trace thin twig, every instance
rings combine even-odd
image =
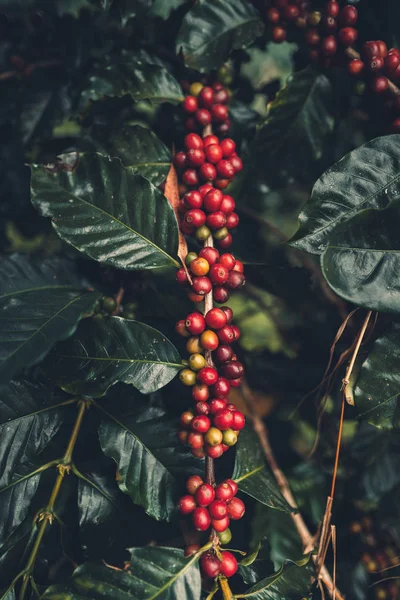
[[[342,382],[343,390],[344,395],[347,401],[351,404],[348,399],[346,393],[347,389],[357,356],[362,342],[368,326],[372,313],[372,311],[368,311],[367,315],[365,319],[362,327],[360,331],[354,351],[349,365],[346,371],[345,377]]]

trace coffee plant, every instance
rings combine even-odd
[[[0,0],[1,173],[0,354],[0,600],[97,600],[213,600],[397,599],[400,595],[400,441],[399,434],[400,356],[400,10],[397,0],[119,0]]]

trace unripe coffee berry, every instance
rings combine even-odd
[[[214,488],[209,484],[205,483],[196,490],[195,495],[195,499],[198,505],[204,507],[208,506],[215,498],[215,493]]]
[[[190,477],[189,477],[186,483],[186,488],[189,494],[190,494],[194,495],[198,488],[204,483],[202,479],[199,475],[195,475]]]
[[[208,330],[201,334],[200,339],[200,343],[203,349],[206,350],[214,350],[218,347],[219,343],[219,339],[217,335],[214,331]]]
[[[195,353],[197,354],[192,354],[189,358],[189,364],[190,368],[194,371],[198,371],[206,366],[206,361],[203,355],[199,353]]]
[[[221,227],[223,228],[218,229],[213,232],[213,237],[217,240],[224,240],[229,234],[229,232],[227,228],[225,227]]]
[[[210,266],[208,262],[205,258],[199,257],[193,260],[190,264],[190,269],[192,273],[196,276],[202,276],[206,275],[209,271],[210,270]]]
[[[204,436],[204,442],[210,446],[216,446],[222,443],[223,435],[221,431],[215,427],[211,427],[208,431]]]
[[[207,226],[203,225],[203,226],[197,229],[195,235],[197,240],[198,239],[200,241],[204,241],[208,239],[211,234],[211,231]]]
[[[232,539],[232,534],[229,528],[228,528],[224,531],[219,533],[218,535],[221,545],[226,545],[230,543]]]
[[[202,348],[200,342],[200,338],[197,336],[193,336],[188,339],[188,340],[186,344],[186,350],[187,350],[189,354],[200,353],[202,352]]]
[[[211,518],[207,509],[202,507],[197,507],[193,513],[193,524],[196,530],[201,531],[206,531],[210,526],[211,522]]]
[[[245,512],[245,505],[239,498],[235,497],[227,504],[229,517],[234,520],[238,520],[243,517],[243,516]]]
[[[233,429],[228,429],[223,432],[223,444],[224,444],[228,446],[234,446],[237,442],[238,439],[237,434]]]
[[[186,411],[182,413],[180,417],[180,422],[183,427],[189,427],[194,417],[194,416],[193,412],[189,411]]]
[[[209,387],[203,384],[196,384],[192,389],[192,395],[193,399],[197,402],[205,402],[208,400],[209,396]]]
[[[179,376],[180,381],[186,386],[191,386],[195,384],[196,382],[196,373],[189,369],[184,369],[180,371]]]

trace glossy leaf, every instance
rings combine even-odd
[[[165,386],[177,373],[181,367],[179,354],[173,345],[162,333],[143,323],[118,317],[98,318],[85,320],[71,339],[64,343],[58,344],[43,365],[48,374],[65,390],[71,393],[99,397],[103,395],[109,387],[120,381],[132,385],[144,393],[151,393]]]
[[[235,598],[245,598],[249,600],[298,600],[309,595],[314,577],[314,569],[308,556],[304,560],[295,563],[289,562],[282,566],[280,570],[272,576],[262,580],[251,588],[245,593],[236,595]]]
[[[175,511],[181,488],[181,479],[199,471],[198,467],[201,462],[193,458],[186,448],[182,447],[178,440],[178,425],[175,419],[171,419],[158,408],[147,406],[144,400],[130,398],[124,406],[121,402],[106,404],[103,410],[108,418],[101,424],[99,431],[100,443],[104,453],[115,461],[117,468],[116,478],[121,491],[130,496],[134,503],[143,507],[147,514],[156,519],[170,519]]]
[[[339,296],[357,305],[382,312],[400,313],[400,284],[398,280],[398,274],[400,266],[400,242],[398,236],[398,229],[400,225],[400,207],[395,205],[381,211],[371,209],[362,211],[336,228],[331,235],[321,259],[322,270],[325,278],[330,286]]]
[[[271,473],[267,470],[262,450],[257,438],[251,427],[247,426],[240,433],[239,440],[237,445],[234,472],[232,477],[238,484],[240,491],[247,494],[268,507],[287,512],[290,512],[292,509],[283,497]]]
[[[92,258],[120,269],[147,269],[178,265],[175,257],[178,249],[178,226],[173,210],[161,192],[131,167],[125,168],[118,159],[112,159],[97,153],[86,153],[81,155],[72,169],[67,167],[55,173],[40,165],[32,165],[32,202],[43,216],[52,217],[52,225],[61,238]],[[77,158],[75,153],[62,156],[65,165]]]
[[[308,68],[293,75],[287,84],[281,90],[269,106],[267,117],[259,127],[256,137],[251,147],[251,157],[257,162],[268,172],[272,174],[283,169],[302,177],[315,167],[315,163],[321,159],[328,135],[333,131],[334,124],[333,111],[333,98],[332,87],[328,79],[322,74],[318,74],[313,69]],[[298,151],[301,146],[302,152]]]
[[[79,600],[84,597],[94,600],[110,597],[116,600],[126,600],[130,598],[137,600],[200,600],[201,590],[200,575],[196,556],[189,559],[184,557],[183,551],[175,548],[161,547],[130,548],[131,560],[125,570],[115,570],[102,565],[93,564],[89,563],[79,567],[74,573],[68,584],[50,587],[41,598],[45,600]]]
[[[183,93],[179,84],[165,67],[139,61],[131,62],[114,63],[95,69],[89,77],[80,98],[80,109],[83,110],[88,106],[89,102],[93,102],[105,97],[121,96],[130,95],[134,101],[147,100],[156,105],[165,102],[176,104],[182,101]]]
[[[357,381],[355,392],[355,404],[361,418],[382,429],[390,429],[399,427],[400,408],[399,404],[400,388],[400,323],[392,323],[389,327],[374,343],[366,359],[362,365]]]
[[[309,252],[319,254],[323,252],[327,246],[331,233],[339,224],[353,216],[361,210],[370,208],[379,209],[385,208],[392,202],[400,197],[400,135],[392,135],[372,140],[348,154],[324,173],[314,186],[311,197],[299,216],[299,228],[290,243],[297,248]]]
[[[263,33],[264,28],[258,13],[252,5],[244,0],[231,0],[227,3],[223,0],[215,0],[211,3],[207,0],[198,0],[184,18],[176,42],[177,52],[182,51],[186,66],[201,71],[213,70],[223,64],[234,49],[244,48],[250,44]]]
[[[70,263],[57,259],[37,260],[21,255],[15,254],[3,259],[0,266],[0,327],[1,331],[0,344],[0,383],[6,383],[20,370],[37,363],[44,357],[55,343],[70,336],[76,328],[78,322],[86,313],[90,313],[99,295],[85,291],[81,283],[75,274]]]

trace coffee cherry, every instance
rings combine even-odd
[[[233,266],[233,270],[238,271],[242,273],[244,272],[244,266],[243,264],[240,260],[236,259],[236,263],[234,267]]]
[[[219,139],[217,136],[213,135],[208,135],[203,139],[203,143],[204,147],[205,148],[211,145],[219,145],[220,143]]]
[[[233,480],[232,479],[229,479],[225,480],[225,483],[228,483],[230,486],[233,492],[234,497],[236,495],[238,491],[238,487],[237,483]]]
[[[191,513],[195,510],[197,505],[195,500],[192,495],[186,495],[181,498],[179,502],[179,510],[182,514],[186,515]]]
[[[209,183],[205,183],[200,186],[197,191],[201,194],[202,198],[211,190],[214,189],[212,185]]]
[[[196,475],[189,477],[186,483],[186,488],[189,494],[194,495],[198,488],[204,483],[201,477],[197,475]]]
[[[340,10],[339,17],[339,23],[341,27],[355,26],[358,18],[358,13],[356,7],[350,5],[346,5]]]
[[[218,123],[224,122],[228,117],[228,109],[226,105],[222,104],[214,104],[211,108],[211,114],[212,120]]]
[[[365,58],[370,60],[375,56],[379,56],[380,52],[379,44],[375,41],[369,41],[365,43],[364,44],[362,48],[362,54]]]
[[[233,332],[235,341],[239,340],[241,336],[241,333],[239,327],[235,325],[231,325]]]
[[[230,138],[226,138],[222,140],[221,139],[220,145],[224,158],[227,158],[234,154],[236,149],[236,145],[234,141]]]
[[[217,334],[219,341],[223,344],[230,344],[234,342],[235,338],[235,334],[233,329],[232,326],[227,325],[218,330]]]
[[[206,314],[205,319],[206,325],[212,329],[219,329],[227,323],[227,319],[226,315],[222,309],[218,308],[213,308]]]
[[[223,444],[224,444],[230,447],[235,445],[237,443],[238,437],[236,432],[232,429],[228,429],[224,431],[223,436]]]
[[[229,292],[222,286],[215,286],[213,290],[213,297],[214,301],[221,304],[227,302],[229,299]]]
[[[196,530],[201,531],[206,531],[210,526],[211,522],[211,518],[207,509],[203,507],[197,507],[193,513],[193,523]]]
[[[229,184],[231,180],[226,178],[217,177],[214,182],[215,187],[216,187],[221,190],[226,188]]]
[[[195,406],[195,411],[197,415],[208,415],[209,413],[209,404],[206,402],[197,402]]]
[[[234,520],[238,520],[243,517],[243,516],[245,512],[245,505],[239,498],[235,497],[227,504],[229,517]]]
[[[225,249],[229,248],[232,244],[233,238],[232,240],[232,236],[229,232],[228,235],[224,236],[223,239],[219,239],[217,243],[219,248],[224,249]],[[220,231],[222,230],[217,230]]]
[[[286,29],[280,26],[277,26],[273,28],[272,33],[272,38],[275,43],[281,43],[286,40],[287,32],[286,34]]]
[[[357,76],[361,75],[365,68],[364,62],[362,60],[356,59],[352,59],[348,64],[348,71],[351,75],[356,76]]]
[[[200,338],[197,336],[193,336],[188,339],[188,340],[186,344],[186,350],[187,350],[189,354],[194,354],[201,353],[202,349],[201,345],[200,344]]]
[[[218,144],[210,144],[212,145],[208,145],[205,149],[205,155],[207,159],[207,161],[213,164],[215,164],[219,162],[223,157],[223,152],[220,145]]]
[[[226,214],[228,214],[234,211],[236,207],[235,201],[234,201],[233,197],[228,195],[224,195],[221,203],[220,210]]]
[[[230,552],[224,550],[221,554],[222,561],[221,559],[220,571],[224,576],[228,578],[233,576],[237,572],[238,568],[238,564],[236,559],[234,555]]]
[[[217,164],[216,167],[217,173],[220,177],[230,179],[235,175],[235,170],[232,164],[229,160],[225,159],[221,159]]]
[[[223,399],[214,398],[209,404],[210,408],[210,414],[213,415],[217,414],[220,410],[223,410],[226,406],[227,404],[225,400]]]
[[[185,136],[184,141],[184,145],[187,150],[196,149],[203,149],[203,142],[202,138],[198,135],[194,133],[190,133]]]
[[[207,86],[208,87],[203,87],[203,88],[200,92],[198,98],[200,105],[206,108],[211,108],[213,104],[214,100],[214,92],[212,88]]]
[[[196,490],[195,495],[195,499],[198,505],[204,507],[208,506],[215,498],[215,493],[214,488],[209,484],[205,483]]]
[[[245,278],[243,274],[238,271],[234,270],[233,270],[231,271],[230,271],[227,279],[225,284],[228,288],[233,289],[237,289],[243,286],[245,282]]]
[[[198,433],[194,432],[190,432],[187,439],[189,446],[193,449],[199,449],[203,448],[204,444],[204,441],[203,434]]]
[[[383,76],[379,76],[381,77],[377,77],[371,81],[371,87],[372,91],[379,94],[384,92],[388,89],[389,85],[389,82],[387,78]]]
[[[221,562],[213,552],[209,551],[202,555],[200,559],[200,564],[202,573],[207,577],[214,579],[220,574],[220,570]]]
[[[174,164],[177,168],[182,169],[186,167],[187,165],[187,158],[186,153],[185,153],[181,151],[177,153],[174,157]]]
[[[387,56],[388,52],[387,46],[385,42],[381,40],[378,40],[377,43],[378,43],[379,51],[379,56],[383,58],[384,58]]]
[[[207,274],[209,272],[210,266],[208,262],[205,258],[199,257],[193,260],[190,265],[190,269],[194,276],[203,276]]]
[[[229,158],[229,159],[235,171],[235,173],[239,173],[243,168],[243,162],[241,158],[235,154]]]
[[[373,72],[380,71],[384,66],[384,61],[382,57],[376,56],[371,59],[367,66],[368,66],[369,70]]]
[[[218,250],[212,247],[207,246],[207,247],[202,248],[202,249],[199,254],[199,257],[206,260],[209,265],[212,266],[219,258],[219,254]]]
[[[314,46],[318,46],[321,40],[321,37],[317,29],[310,29],[306,32],[305,37],[307,45],[312,47]]]
[[[332,56],[336,53],[337,49],[337,44],[335,36],[331,35],[329,35],[322,40],[321,45],[321,50],[324,56]]]
[[[216,414],[213,418],[213,423],[215,427],[222,431],[226,430],[232,427],[233,421],[233,416],[232,412],[227,409],[223,409]]]
[[[227,90],[225,89],[221,89],[214,92],[214,103],[219,104],[226,104],[229,102],[230,96]]]
[[[233,318],[233,313],[232,309],[228,306],[223,306],[222,305],[221,310],[223,310],[227,318],[227,323],[230,324]]]
[[[211,526],[216,532],[221,533],[225,531],[229,528],[230,522],[230,517],[226,516],[220,519],[212,519],[211,522]]]
[[[192,389],[192,395],[193,399],[197,402],[205,402],[208,400],[209,396],[209,387],[203,384],[196,384]]]
[[[193,292],[200,295],[201,296],[203,296],[209,293],[212,289],[212,284],[209,278],[204,276],[202,277],[194,277],[192,280],[192,288]]]
[[[212,283],[219,286],[223,285],[228,279],[230,274],[228,269],[223,265],[219,263],[215,263],[217,264],[212,265],[209,272],[209,277]]]
[[[198,228],[196,231],[196,238],[200,241],[204,241],[208,239],[211,234],[211,231],[207,226],[203,225],[203,226]]]
[[[205,127],[210,124],[212,119],[210,111],[206,109],[198,109],[195,113],[195,120],[203,127]]]
[[[240,378],[236,379],[234,379],[230,380],[230,383],[231,387],[240,387],[241,383],[242,383],[243,377]]]
[[[197,378],[198,382],[209,386],[215,384],[218,379],[218,373],[215,368],[209,367],[203,367],[197,374]]]
[[[217,211],[209,214],[208,215],[206,219],[207,226],[212,230],[219,230],[225,226],[226,225],[226,221],[227,219],[225,214],[221,211]]]
[[[198,125],[193,117],[189,117],[185,122],[185,129],[188,131],[194,131],[198,129]]]
[[[199,180],[197,172],[195,169],[187,169],[182,173],[182,178],[185,184],[189,186],[196,186],[199,184]]]
[[[227,510],[227,506],[226,502],[217,499],[212,502],[208,508],[211,518],[214,519],[218,520],[223,518],[227,516],[228,512]]]
[[[187,275],[185,269],[181,268],[177,270],[176,276],[176,280],[180,285],[184,286],[188,285],[188,280]]]
[[[218,537],[220,541],[221,545],[226,545],[230,543],[232,539],[232,534],[229,528],[228,528],[218,534]]]
[[[178,432],[178,436],[177,436],[179,441],[182,445],[186,445],[188,442],[188,437],[189,433],[187,431],[183,430]]]
[[[219,210],[223,199],[223,195],[221,191],[216,189],[211,189],[204,197],[204,209],[209,212],[213,213]]]
[[[187,153],[187,159],[188,163],[190,166],[197,167],[201,165],[205,162],[205,153],[200,149],[190,149]]]
[[[232,429],[236,431],[238,431],[244,428],[245,424],[245,418],[243,414],[239,411],[234,411],[232,412],[233,418]]]
[[[191,427],[193,431],[195,431],[199,433],[205,433],[209,430],[211,426],[211,422],[209,418],[205,415],[195,416],[191,423]]]
[[[189,93],[194,96],[198,96],[198,95],[203,88],[204,87],[202,83],[198,82],[195,82],[191,84],[189,88]]]
[[[219,343],[219,339],[217,335],[214,331],[208,330],[206,330],[200,337],[200,343],[203,349],[206,350],[214,350],[218,347]]]
[[[185,548],[184,556],[187,557],[193,556],[195,554],[200,550],[200,545],[196,544],[191,544]]]
[[[191,411],[186,411],[182,413],[180,418],[180,422],[183,427],[189,427],[193,421],[194,415]]]
[[[237,379],[243,376],[244,372],[243,366],[240,362],[236,361],[232,361],[225,363],[222,367],[221,371],[224,377],[230,380],[233,379]],[[191,365],[189,359],[189,365]]]
[[[338,2],[334,0],[330,0],[325,6],[325,7],[324,11],[327,16],[336,17],[338,16],[340,9]]]
[[[215,398],[217,399],[221,399],[227,397],[229,393],[230,389],[230,384],[228,380],[223,377],[219,377],[218,380],[214,386],[212,386],[212,392]]]
[[[214,459],[220,458],[223,454],[224,452],[224,448],[222,443],[221,443],[214,446],[207,446],[206,451],[207,456]]]
[[[189,358],[189,367],[194,371],[198,371],[206,366],[206,361],[203,355],[199,353],[194,353],[196,354],[192,354]]]
[[[358,32],[355,28],[349,27],[345,27],[341,29],[340,28],[338,35],[338,39],[341,44],[346,47],[352,46],[356,41],[358,37]]]
[[[267,10],[267,17],[268,21],[274,24],[277,24],[280,20],[280,14],[278,10],[276,8],[272,7]]]
[[[194,312],[189,314],[185,320],[185,324],[186,328],[190,334],[195,335],[202,334],[205,329],[205,320],[202,314],[198,312]]]
[[[390,52],[389,50],[389,52],[385,59],[385,68],[387,71],[389,75],[394,74],[396,70],[400,63],[400,58],[399,54]]]
[[[211,427],[208,431],[204,436],[204,442],[210,446],[216,446],[222,443],[223,435],[221,431],[215,427]]]
[[[231,360],[233,353],[232,349],[230,346],[224,345],[220,345],[216,350],[213,355],[214,360],[217,364],[221,364],[226,363],[226,362]]]
[[[228,482],[224,482],[219,484],[218,484],[215,489],[215,495],[216,499],[225,501],[227,503],[231,501],[234,496],[234,494],[233,490],[231,486]]]
[[[195,384],[196,382],[196,373],[189,369],[184,369],[180,371],[179,376],[180,381],[186,386],[191,386]]]
[[[106,312],[106,313],[111,314],[116,311],[117,307],[117,303],[114,297],[109,296],[111,297],[104,297],[101,302],[102,309]]]
[[[193,96],[186,96],[182,104],[183,109],[188,113],[193,113],[197,110],[198,106],[197,98]]]
[[[199,173],[202,180],[207,181],[212,181],[216,178],[217,174],[217,173],[216,169],[214,165],[208,162],[207,162],[203,164],[202,164],[199,170]]]
[[[202,210],[198,209],[191,209],[186,212],[184,219],[185,223],[186,223],[191,226],[198,228],[204,225],[206,221],[206,216],[204,212]]]
[[[200,295],[195,293],[191,291],[188,292],[188,297],[191,302],[194,303],[199,303],[204,301],[204,295]]]

